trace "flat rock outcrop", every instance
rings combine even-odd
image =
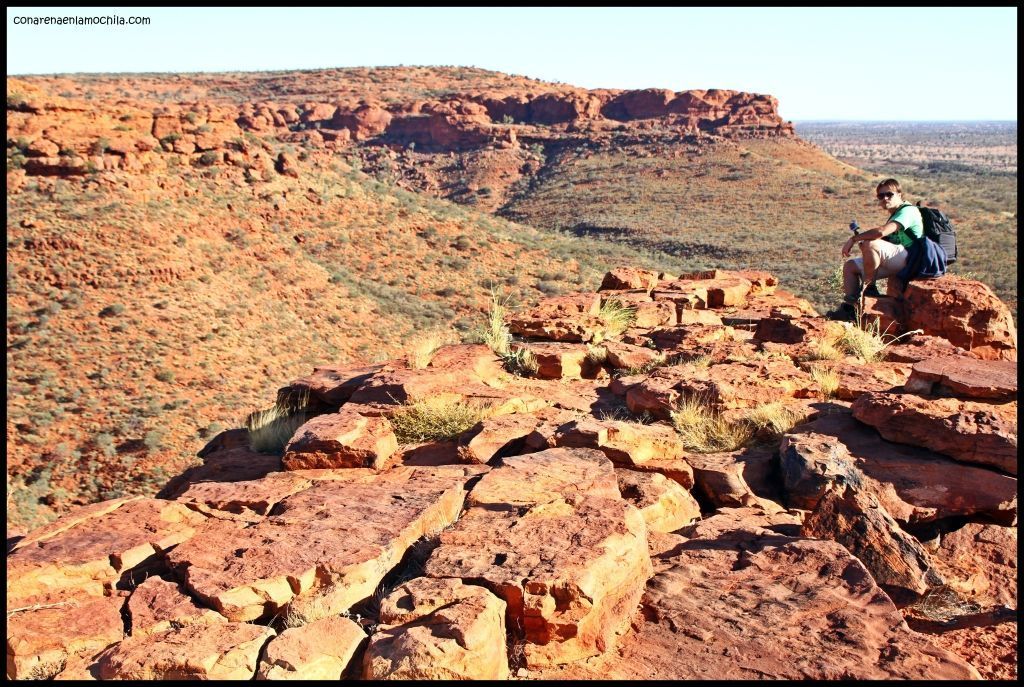
[[[211,521],[198,534],[192,546],[179,546],[167,558],[191,592],[234,622],[268,618],[286,606],[296,609],[315,599],[339,613],[369,596],[388,570],[398,563],[408,547],[421,535],[455,520],[463,503],[465,476],[430,474],[429,469],[399,468],[376,479],[366,473],[337,474],[281,501],[270,517],[242,530],[235,522]]]
[[[995,348],[916,333],[885,349],[885,362],[868,362],[845,350],[837,358],[820,345],[834,327],[780,289],[768,272],[707,270],[677,276],[624,268],[606,278],[606,290],[550,298],[517,318],[524,338],[510,348],[532,350],[540,366],[516,365],[483,345],[449,345],[421,361],[412,355],[371,366],[323,366],[279,389],[274,405],[295,431],[278,454],[255,452],[259,430],[232,429],[217,435],[198,451],[204,462],[171,480],[156,499],[135,497],[90,504],[8,543],[8,674],[9,678],[104,679],[530,679],[977,679],[980,650],[952,642],[954,632],[976,629],[975,637],[997,637],[1016,604],[1016,363],[978,357]],[[442,107],[428,102],[381,117],[372,103],[311,103],[292,119],[270,105],[249,112],[253,125],[275,128],[278,120],[351,124],[344,113],[363,112],[357,135],[375,137],[406,115],[485,119],[490,109],[469,99]],[[601,101],[582,98],[544,101],[542,117],[601,117]],[[675,107],[673,94],[653,91],[615,105],[628,117]],[[446,427],[399,446],[396,428],[414,407],[426,422]],[[954,609],[985,608],[947,621],[926,617],[936,600],[949,597]],[[693,106],[717,108],[731,97],[713,93]],[[170,114],[159,116],[161,131],[177,131]],[[693,432],[699,410],[708,413],[702,435]],[[473,410],[463,419],[444,415],[457,406]],[[512,100],[529,114],[534,99]]]
[[[885,439],[919,446],[942,453],[962,462],[991,466],[1012,475],[1017,475],[1017,405],[1015,401],[1004,404],[992,404],[948,398],[925,398],[911,394],[896,394],[873,392],[864,394],[854,401],[851,409],[855,418],[876,428]]]
[[[525,639],[524,656],[529,667],[567,663],[603,653],[614,647],[616,635],[626,629],[651,569],[646,540],[646,526],[641,512],[621,499],[611,462],[599,452],[589,449],[556,449],[504,459],[502,466],[491,471],[474,487],[468,509],[453,529],[442,534],[440,545],[426,562],[426,576],[440,578],[460,578],[485,585],[507,603],[509,621]]]
[[[977,671],[963,660],[908,629],[897,609],[872,579],[866,568],[842,546],[834,542],[780,534],[762,519],[748,515],[742,518],[730,516],[719,526],[717,515],[682,531],[683,541],[664,558],[669,567],[650,580],[643,598],[643,618],[613,656],[599,667],[579,671],[581,677],[621,679],[904,679],[978,679]],[[546,672],[537,677],[553,677],[558,673]]]
[[[133,680],[189,679],[222,680],[247,680],[255,677],[259,653],[268,640],[276,634],[271,628],[245,623],[230,622],[210,625],[193,625],[122,641],[99,660],[99,674],[102,679]]]
[[[830,485],[852,485],[863,491],[870,491],[896,520],[906,523],[921,523],[957,516],[983,516],[1008,524],[1016,521],[1017,509],[1016,478],[979,466],[965,465],[925,449],[889,442],[881,438],[873,428],[866,427],[845,413],[835,413],[799,426],[784,436],[780,445],[780,461],[785,502],[791,507],[813,510]]]

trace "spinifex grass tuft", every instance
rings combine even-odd
[[[812,365],[809,369],[809,373],[813,382],[818,384],[821,390],[823,399],[827,400],[833,397],[839,386],[839,374],[835,370],[822,365]]]
[[[489,410],[458,398],[436,397],[413,402],[402,407],[391,416],[390,420],[398,442],[404,444],[450,439],[458,436],[489,415]]]
[[[315,413],[310,412],[310,397],[308,391],[280,396],[272,407],[251,413],[244,423],[249,432],[250,447],[256,452],[275,455],[281,455],[285,446],[300,426],[313,417]]]
[[[692,396],[684,399],[670,415],[672,423],[679,435],[686,450],[702,453],[711,453],[738,450],[747,444],[754,436],[749,424],[741,422],[732,422],[727,419],[705,399],[699,396]]]

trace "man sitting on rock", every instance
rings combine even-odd
[[[856,305],[864,295],[880,296],[874,284],[875,278],[887,278],[886,295],[895,297],[900,295],[903,285],[897,276],[907,263],[908,249],[916,240],[924,236],[923,221],[919,208],[904,200],[899,182],[889,177],[876,186],[876,198],[888,215],[886,222],[877,227],[857,232],[846,241],[842,249],[842,257],[847,258],[843,267],[843,286],[845,295],[842,304],[827,315],[835,319],[853,319]],[[859,243],[862,257],[850,258],[853,245]]]

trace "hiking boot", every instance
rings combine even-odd
[[[876,285],[873,281],[864,291],[864,295],[870,297],[878,298],[884,296],[878,290]]]
[[[856,312],[854,307],[849,303],[843,301],[837,308],[826,313],[825,316],[828,320],[852,322],[856,320]]]

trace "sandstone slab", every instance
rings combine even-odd
[[[617,465],[636,466],[652,460],[667,461],[677,460],[683,457],[684,449],[678,434],[671,427],[661,424],[645,424],[606,419],[589,418],[582,420],[574,420],[559,427],[549,441],[551,447],[587,448],[598,449]]]
[[[15,549],[7,558],[7,587],[8,605],[17,599],[59,591],[77,589],[98,597],[126,572],[158,554],[162,554],[192,537],[206,518],[181,504],[163,500],[143,498],[123,501],[112,511],[91,507],[89,518],[82,518],[73,512],[66,516],[76,522],[71,528],[55,524],[47,530],[56,534],[42,538],[31,533]]]
[[[363,677],[367,679],[507,679],[509,674],[505,626],[506,603],[483,587],[464,584],[458,579],[435,579],[419,577],[401,585],[381,602],[379,624],[364,655]]]
[[[339,680],[345,675],[355,654],[365,643],[366,635],[362,628],[352,620],[341,616],[330,616],[299,627],[286,629],[270,640],[261,656],[256,679],[267,680]]]
[[[178,547],[167,558],[187,589],[234,622],[267,618],[287,606],[300,611],[306,603],[322,603],[337,614],[370,595],[387,572],[398,563],[409,546],[424,533],[434,531],[455,520],[465,497],[463,486],[469,478],[462,469],[400,467],[379,474],[369,470],[324,471],[328,476],[307,489],[280,501],[271,516],[243,530],[231,521],[212,523],[202,530],[194,541]],[[299,472],[304,477],[318,471]]]
[[[118,595],[104,597],[67,597],[29,606],[25,609],[13,612],[9,608],[7,618],[7,678],[12,679],[48,679],[63,670],[65,662],[77,654],[94,653],[121,640],[125,634],[121,613],[125,599]]]
[[[368,380],[372,375],[381,370],[382,365],[373,365],[369,366],[325,366],[315,367],[311,375],[295,380],[278,392],[278,398],[296,398],[304,395],[318,399],[330,406],[339,406],[349,400],[356,389]]]
[[[875,392],[862,395],[853,403],[852,411],[855,418],[876,428],[883,437],[889,440],[923,447],[949,456],[959,461],[993,467],[1012,475],[1017,475],[1017,409],[1015,401],[1002,404],[992,404],[949,398],[925,398],[911,394],[899,394]]]
[[[103,680],[161,680],[165,679],[246,680],[252,679],[256,672],[259,653],[268,640],[276,634],[271,628],[251,624],[231,622],[211,625],[191,625],[154,634],[126,639],[101,658],[98,670]]]
[[[157,577],[150,577],[133,590],[127,605],[128,615],[130,619],[130,636],[137,637],[162,632],[176,626],[195,624],[207,624],[228,622],[225,618],[215,611],[198,605],[175,584]]]
[[[975,399],[989,399],[993,401],[1004,401],[1017,400],[1017,362],[1004,360],[986,361],[966,356],[949,356],[922,360],[914,364],[905,390],[918,395],[950,395]]]
[[[260,479],[230,482],[199,482],[190,484],[176,497],[176,501],[192,504],[195,508],[208,515],[229,514],[252,520],[258,520],[267,515],[277,502],[310,486],[310,481],[289,473],[274,472]]]
[[[426,576],[438,578],[459,578],[485,585],[507,603],[510,627],[523,635],[525,659],[530,666],[567,663],[610,651],[635,610],[643,584],[651,572],[646,539],[646,525],[639,511],[621,499],[611,462],[596,450],[555,448],[533,454],[503,459],[503,465],[486,474],[471,492],[467,511],[453,528],[441,534],[441,542],[426,564]]]
[[[888,513],[901,523],[923,523],[954,516],[983,515],[1003,524],[1015,523],[1017,508],[1017,479],[985,468],[962,464],[925,449],[884,441],[876,431],[857,422],[848,413],[833,413],[800,426],[784,436],[780,445],[780,460],[786,505],[813,511],[824,492],[832,485],[851,485],[874,494]]]
[[[208,482],[224,483],[257,480],[269,474],[283,470],[280,456],[262,454],[251,450],[247,445],[223,449],[206,454],[202,464],[187,469],[167,482],[157,495],[160,498],[174,499],[194,484]]]
[[[873,581],[861,563],[837,543],[782,535],[769,529],[744,525],[730,516],[722,527],[714,516],[693,527],[692,537],[669,554],[667,568],[650,580],[643,598],[643,617],[615,654],[598,667],[576,670],[579,678],[711,680],[752,679],[822,680],[833,679],[978,679],[977,671],[961,659],[908,629],[897,609]],[[556,677],[554,670],[535,675],[540,678]]]

